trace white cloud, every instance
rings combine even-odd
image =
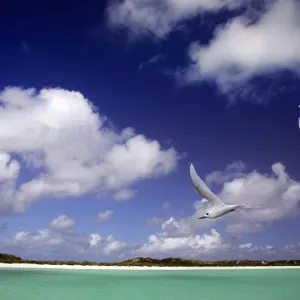
[[[150,236],[147,242],[142,245],[132,245],[116,239],[111,235],[105,238],[96,233],[90,234],[86,239],[74,242],[66,241],[62,242],[58,237],[49,236],[48,231],[42,232],[34,238],[29,239],[30,243],[46,243],[49,247],[49,240],[56,241],[59,249],[70,249],[79,255],[99,255],[117,257],[130,257],[140,255],[157,257],[176,256],[195,258],[216,259],[220,257],[234,259],[260,259],[261,257],[282,258],[299,253],[299,245],[286,245],[285,249],[267,245],[257,245],[247,242],[236,245],[231,241],[225,240],[214,228],[208,233],[199,233],[199,230],[213,227],[218,220],[208,220],[200,221],[196,219],[205,212],[208,202],[196,201],[194,205],[195,213],[190,217],[178,219],[172,217],[166,220],[156,218],[152,220],[161,222],[161,232]],[[298,207],[300,200],[300,184],[294,180],[287,174],[283,165],[279,163],[272,165],[272,174],[260,174],[256,170],[247,174],[243,163],[235,163],[226,167],[224,173],[244,170],[243,175],[225,182],[219,196],[227,203],[244,203],[250,206],[263,206],[259,209],[247,212],[238,211],[223,217],[226,230],[234,234],[238,234],[261,231],[266,225],[274,221],[297,216],[299,212]],[[15,238],[11,240],[11,244],[16,244],[16,240],[23,240],[19,237],[27,236],[31,237],[30,233],[19,233]],[[107,220],[111,214],[107,211],[102,213],[102,219]],[[28,244],[21,244],[30,248]]]
[[[59,216],[50,222],[49,227],[55,230],[65,233],[71,233],[75,224],[75,221],[65,215],[61,215]]]
[[[102,237],[99,234],[95,233],[90,233],[88,239],[89,239],[89,243],[90,247],[95,247],[102,241]]]
[[[103,253],[106,255],[110,255],[114,253],[120,253],[120,251],[124,250],[127,246],[128,245],[124,242],[117,240],[113,235],[109,235],[106,240],[106,244],[104,248],[103,249]]]
[[[16,233],[16,235],[11,238],[5,238],[0,246],[0,248],[23,251],[28,252],[37,252],[44,248],[56,246],[63,242],[63,239],[52,236],[50,231],[46,229],[42,229],[35,232],[31,232],[23,231]]]
[[[12,160],[10,155],[4,152],[1,152],[0,150],[0,182],[6,180],[14,179],[18,176],[20,168],[20,167],[19,163],[15,160]]]
[[[111,1],[107,9],[108,19],[108,24],[113,27],[124,27],[128,29],[130,34],[136,38],[142,37],[149,34],[159,38],[163,38],[167,36],[169,32],[173,30],[183,21],[196,16],[201,13],[208,12],[216,12],[222,9],[231,9],[238,6],[245,1],[233,0],[160,0],[126,0],[122,1]]]
[[[110,210],[106,210],[108,211],[100,212],[98,215],[97,222],[100,223],[107,223],[109,222],[111,218],[114,213],[114,212]]]
[[[204,253],[211,253],[220,252],[226,250],[230,245],[225,244],[219,233],[215,229],[211,229],[210,234],[196,235],[191,235],[183,237],[170,237],[163,234],[153,235],[149,236],[148,242],[142,245],[139,249],[135,250],[135,253],[141,255],[150,255],[154,256],[161,255],[173,255],[187,257],[196,257]]]
[[[229,164],[226,168],[226,170],[230,171],[234,171],[241,172],[245,170],[246,166],[242,161],[234,161],[233,163]]]
[[[278,220],[295,217],[299,215],[300,192],[300,183],[294,180],[286,173],[284,165],[277,163],[272,165],[273,174],[270,175],[266,174],[264,175],[254,171],[243,177],[225,183],[223,189],[219,195],[225,203],[243,203],[249,206],[262,208],[248,211],[242,210],[230,215],[226,221],[228,223],[227,230],[233,233],[253,232],[259,231],[266,225]]]
[[[149,140],[141,134],[136,134],[132,128],[126,128],[120,132],[115,131],[107,122],[107,118],[95,112],[95,108],[81,93],[59,89],[42,89],[39,93],[34,89],[24,89],[16,87],[7,87],[0,95],[0,191],[2,195],[0,202],[0,213],[22,212],[35,201],[45,197],[54,197],[79,196],[89,192],[106,191],[114,193],[117,199],[133,196],[130,187],[138,180],[166,175],[176,166],[178,157],[176,151],[172,148],[164,150],[156,140]],[[20,168],[37,176],[31,180],[23,181],[18,187],[17,182]],[[10,159],[13,152],[15,159]]]
[[[213,39],[206,46],[195,42],[190,48],[190,57],[193,62],[181,79],[191,82],[206,79],[215,81],[223,92],[228,92],[237,87],[245,83],[255,76],[271,74],[275,71],[288,70],[295,72],[300,72],[300,7],[296,0],[277,0],[268,6],[267,12],[261,12],[261,16],[259,20],[253,23],[246,15],[237,17],[231,20],[225,25],[220,26],[215,32]]]
[[[121,241],[110,235],[105,238],[96,233],[80,235],[62,236],[56,232],[51,231],[47,229],[43,229],[33,232],[21,231],[10,237],[6,237],[0,240],[0,252],[11,253],[25,258],[34,259],[61,260],[69,260],[112,261],[117,261],[132,258],[138,256],[149,256],[155,258],[162,258],[170,256],[204,260],[239,259],[296,259],[300,253],[300,243],[296,243],[278,246],[268,244],[262,245],[246,242],[237,244],[229,240],[225,240],[217,230],[211,229],[208,233],[196,234],[179,237],[173,237],[169,236],[163,232],[149,236],[148,241],[143,244],[132,244]]]
[[[241,168],[234,168],[239,171],[232,176],[227,176],[227,172],[233,172],[232,164],[226,167],[225,171],[221,171],[223,187],[218,195],[226,204],[245,204],[250,207],[259,207],[259,209],[255,209],[248,211],[242,210],[238,210],[221,218],[225,223],[226,231],[232,234],[237,235],[249,232],[255,233],[261,231],[268,225],[275,221],[291,218],[295,217],[299,215],[300,192],[300,183],[294,180],[286,173],[284,165],[280,163],[276,163],[272,165],[272,174],[262,174],[255,171],[248,173],[244,171],[240,173]],[[190,216],[179,219],[172,217],[165,221],[162,225],[162,232],[164,236],[173,237],[183,237],[192,236],[198,233],[201,229],[213,227],[221,219],[214,219],[198,220],[198,217],[203,216],[209,207],[209,202],[201,200],[194,203],[195,212]],[[229,178],[230,181],[224,182],[222,178]]]
[[[245,244],[242,244],[238,246],[242,249],[248,248],[247,249],[251,248],[252,244],[253,243],[249,243]]]
[[[219,195],[224,202],[230,204],[239,203],[243,203],[251,207],[259,207],[259,209],[254,209],[249,211],[241,210],[228,215],[224,220],[227,224],[226,228],[228,232],[238,234],[246,232],[260,232],[264,227],[272,222],[283,219],[296,217],[299,213],[300,193],[300,183],[294,180],[286,173],[284,164],[276,163],[272,165],[272,174],[261,174],[256,171],[254,171],[224,183],[223,188]]]
[[[244,163],[240,161],[236,161],[229,165],[228,165],[224,171],[215,171],[205,177],[206,185],[211,186],[214,184],[222,184],[227,181],[243,176],[245,174],[244,172],[246,167]]]
[[[186,1],[176,0],[125,0],[123,1],[111,1],[107,9],[108,24],[115,28],[126,28],[131,38],[136,39],[147,36],[161,39],[166,38],[171,31],[177,29],[186,21],[200,15],[220,12],[226,10],[235,12],[236,16],[214,29],[213,36],[207,44],[197,40],[191,43],[188,54],[191,60],[189,65],[172,72],[181,84],[198,83],[204,81],[210,81],[215,82],[221,93],[227,94],[230,102],[236,101],[236,96],[258,102],[266,101],[270,95],[277,92],[273,92],[274,86],[267,90],[258,92],[255,85],[250,81],[258,76],[269,76],[277,72],[289,70],[296,75],[300,75],[300,5],[297,0],[265,0],[261,1],[245,0],[190,0]],[[260,92],[264,95],[263,99],[259,96]],[[198,32],[201,38],[201,31]]]
[[[231,181],[224,183],[223,189],[219,195],[222,200],[226,203],[243,203],[251,207],[259,207],[261,208],[248,211],[241,210],[231,214],[226,219],[227,225],[226,230],[232,233],[255,232],[261,231],[265,225],[269,224],[274,221],[295,217],[299,214],[300,192],[300,183],[290,178],[285,170],[285,166],[280,163],[272,164],[273,175],[261,174],[256,171],[250,173],[239,178],[236,178]]]
[[[276,254],[276,253],[278,250],[280,251],[281,249],[275,249],[273,246],[269,245],[264,246],[260,245],[255,245],[252,243],[248,243],[246,244],[240,244],[239,247],[243,252],[241,254],[247,255],[249,253],[257,252],[261,254],[265,254],[269,255]],[[283,249],[285,249],[286,245],[285,247]],[[287,254],[286,252],[285,254]]]
[[[266,259],[270,260],[283,259],[296,259],[300,252],[300,243],[280,246],[273,246],[269,244],[262,245],[246,242],[242,244],[237,244],[232,240],[225,240],[217,230],[213,228],[207,233],[197,234],[192,234],[181,236],[170,236],[169,233],[163,230],[161,233],[149,236],[148,241],[139,247],[134,248],[131,253],[135,256],[149,256],[155,258],[171,257],[169,256],[205,260],[216,260],[231,259],[229,260],[255,259],[259,260]]]
[[[12,253],[20,256],[24,258],[31,257],[35,259],[47,259],[84,260],[88,259],[96,261],[100,260],[105,261],[107,257],[114,260],[122,253],[126,256],[129,248],[130,250],[133,246],[117,239],[112,234],[104,238],[97,233],[93,233],[81,235],[62,236],[56,232],[51,231],[47,229],[44,229],[33,232],[20,231],[13,236],[0,240],[0,252]]]

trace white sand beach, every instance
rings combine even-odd
[[[246,267],[240,266],[242,267],[158,267],[136,266],[93,266],[71,265],[49,265],[29,264],[23,263],[25,264],[12,263],[14,264],[0,263],[0,268],[6,268],[18,269],[22,268],[27,269],[58,269],[81,270],[226,270],[231,269],[229,270],[246,269],[300,269],[300,266],[256,266],[258,267],[252,266]]]

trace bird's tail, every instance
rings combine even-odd
[[[238,208],[240,208],[248,210],[258,209],[262,209],[264,207],[258,206],[251,206],[251,207],[245,204],[240,204],[239,203]]]

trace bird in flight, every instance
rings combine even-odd
[[[241,208],[247,209],[251,209],[251,208],[243,204],[239,204],[229,205],[225,204],[222,200],[213,193],[200,178],[197,174],[193,164],[191,164],[190,167],[190,172],[191,178],[195,188],[201,197],[205,198],[207,200],[211,203],[211,208],[204,216],[197,218],[200,219],[207,219],[205,218],[213,219],[217,218]]]

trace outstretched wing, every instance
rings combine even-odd
[[[190,173],[193,184],[200,196],[206,199],[211,202],[212,206],[220,206],[225,204],[213,193],[212,193],[202,180],[200,178],[197,174],[193,165],[191,163],[190,168]]]

